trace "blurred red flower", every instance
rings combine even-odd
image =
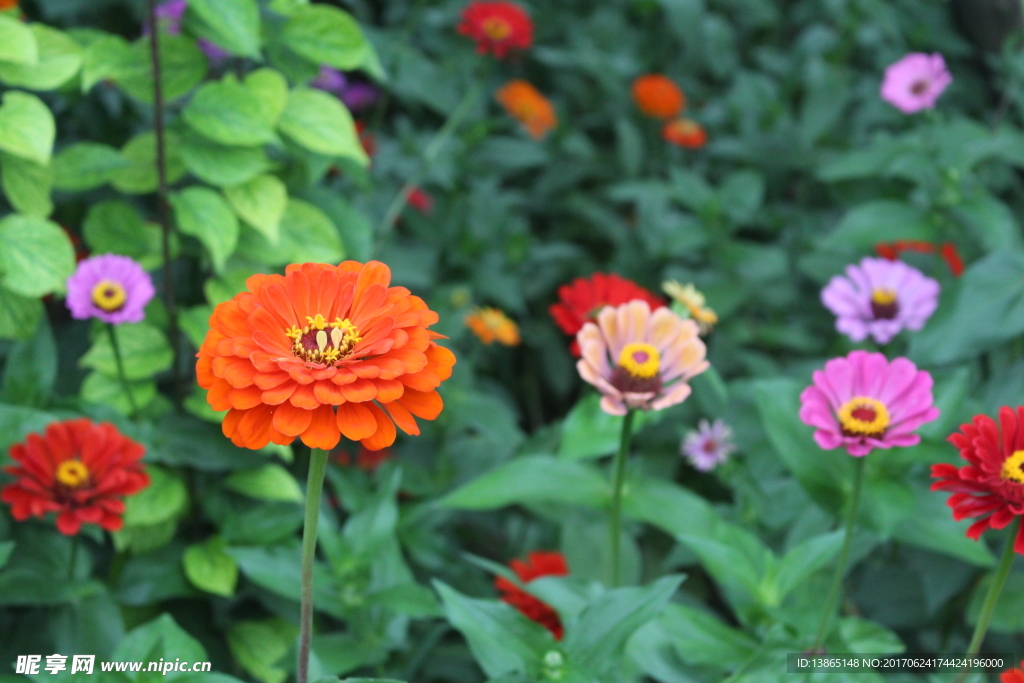
[[[364,121],[357,120],[355,123],[356,130],[361,144],[368,157],[373,158],[377,152],[377,147],[375,135],[367,130],[367,126]]]
[[[663,75],[657,74],[648,74],[637,78],[632,85],[632,93],[634,101],[643,114],[651,118],[667,119],[677,116],[684,110],[686,103],[685,95],[675,82]]]
[[[77,535],[83,523],[96,524],[108,531],[117,531],[122,527],[125,508],[124,497],[135,494],[147,487],[151,482],[140,461],[144,454],[143,446],[124,436],[110,423],[94,423],[84,418],[50,424],[43,434],[30,434],[23,443],[12,445],[9,456],[18,463],[3,469],[18,480],[5,487],[0,494],[0,500],[10,504],[13,517],[20,522],[32,516],[41,517],[53,512],[58,514],[56,524],[59,531],[66,535]]]
[[[479,54],[491,53],[499,59],[506,57],[511,50],[525,50],[531,46],[533,38],[533,23],[526,11],[518,4],[499,0],[487,1],[474,0],[467,5],[462,13],[461,20],[457,27],[457,32],[476,41],[476,49]]]
[[[986,415],[976,415],[971,423],[961,425],[960,430],[947,439],[956,446],[968,464],[960,468],[943,462],[932,466],[932,476],[939,480],[932,484],[932,490],[944,490],[952,492],[947,504],[953,509],[953,518],[958,521],[966,518],[982,517],[968,528],[967,536],[977,541],[988,528],[1003,529],[1024,512],[1024,407],[1002,407],[998,413],[999,424]],[[1024,526],[1015,540],[1015,551],[1024,555]]]
[[[881,257],[890,260],[896,260],[904,252],[909,251],[919,253],[934,253],[938,250],[939,254],[943,258],[954,277],[960,277],[964,271],[964,264],[953,242],[945,242],[940,247],[930,242],[918,240],[898,240],[890,243],[878,243],[875,248],[876,253]]]
[[[367,472],[374,472],[382,463],[391,458],[391,448],[384,448],[377,451],[372,451],[362,446],[361,445],[356,456],[355,463],[356,467]],[[335,460],[340,464],[344,466],[350,466],[352,463],[352,459],[349,453],[341,447],[335,456]]]
[[[647,301],[652,311],[665,306],[664,301],[651,292],[632,281],[613,274],[596,273],[588,278],[578,278],[568,285],[561,286],[558,291],[559,302],[552,305],[549,310],[556,323],[566,335],[572,336],[571,352],[575,356],[579,356],[579,347],[575,337],[584,324],[595,320],[598,312],[605,306],[617,306],[637,299]]]
[[[1021,668],[1014,668],[1005,672],[1000,675],[1000,683],[1024,683],[1024,660],[1021,663]]]
[[[433,198],[420,187],[415,187],[409,194],[407,200],[409,205],[421,213],[426,214],[432,213],[433,205]]]
[[[511,581],[499,576],[495,581],[495,587],[503,593],[501,600],[512,606],[530,619],[547,628],[558,641],[562,639],[564,632],[560,617],[552,607],[523,590]],[[512,560],[509,566],[524,584],[545,576],[568,576],[569,570],[565,557],[559,552],[531,552],[525,562],[517,559]]]
[[[694,149],[702,147],[707,143],[707,132],[697,123],[689,119],[683,118],[678,118],[668,122],[663,126],[662,135],[667,142],[682,147]]]

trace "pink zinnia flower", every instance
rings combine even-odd
[[[154,296],[155,290],[149,275],[139,264],[127,256],[105,254],[80,261],[75,272],[68,278],[66,304],[75,319],[97,318],[110,324],[135,323],[143,320],[145,307]]]
[[[887,68],[880,92],[882,98],[906,114],[910,114],[934,107],[937,100],[952,81],[952,77],[941,54],[910,53]]]
[[[683,442],[681,450],[695,469],[705,472],[710,471],[727,460],[729,455],[737,449],[732,440],[732,430],[723,420],[715,420],[712,424],[703,419],[699,422],[697,430],[690,431]]]
[[[856,342],[862,341],[869,335],[880,344],[887,343],[903,329],[920,330],[937,308],[940,288],[938,282],[903,262],[869,257],[863,259],[859,265],[851,265],[846,268],[846,275],[835,276],[822,291],[821,298],[825,306],[837,316],[836,329]]]
[[[887,449],[896,446],[912,446],[920,443],[920,436],[912,432],[921,425],[937,418],[940,411],[933,405],[932,378],[928,372],[920,370],[907,358],[897,358],[890,363],[883,354],[856,350],[846,357],[828,360],[823,371],[813,372],[813,383],[801,395],[800,420],[816,429],[814,439],[821,448],[829,450],[844,446],[851,456],[864,456],[875,448]]]
[[[684,401],[692,391],[687,381],[707,369],[706,348],[698,335],[698,325],[692,320],[684,320],[667,308],[659,308],[652,314],[649,304],[642,300],[634,300],[617,307],[604,307],[598,315],[596,324],[588,321],[576,335],[582,356],[576,366],[582,378],[602,392],[601,407],[606,413],[623,416],[629,409],[660,410]]]

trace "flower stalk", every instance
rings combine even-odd
[[[979,652],[993,615],[995,608],[1012,566],[1015,553],[1014,547],[1022,517],[1018,516],[1010,526],[1008,535],[1001,558],[983,603],[968,649],[967,658],[971,658]],[[962,683],[970,673],[970,668],[965,668],[955,679],[954,683]]]
[[[113,324],[108,323],[106,326],[109,334],[119,379],[121,383],[128,400],[132,417],[138,413],[138,407],[131,389],[124,367],[123,358],[121,353],[116,331]]]
[[[847,516],[844,541],[842,546],[831,586],[827,596],[821,622],[817,631],[811,651],[815,653],[819,651],[828,632],[834,610],[840,594],[857,517],[863,483],[865,464],[865,457],[856,458],[853,490],[850,498]]]
[[[613,493],[610,524],[610,541],[612,569],[612,587],[618,587],[621,579],[621,515],[622,499],[626,465],[632,436],[632,426],[636,410],[629,410],[624,417],[619,449],[615,456],[613,463]]]
[[[314,447],[311,451],[307,486],[302,548],[300,634],[297,669],[297,683],[308,683],[308,673],[314,608],[313,601],[313,573],[316,551],[317,527],[328,457],[328,451]]]

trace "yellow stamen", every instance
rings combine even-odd
[[[897,298],[897,294],[894,290],[886,288],[882,288],[878,289],[875,289],[872,294],[872,301],[877,304],[882,305],[889,305],[895,302]]]
[[[89,471],[85,464],[77,460],[67,460],[58,464],[55,475],[58,482],[68,488],[79,488],[88,482],[89,478]]]
[[[311,363],[324,364],[334,364],[351,354],[354,348],[362,339],[353,323],[347,319],[336,318],[334,322],[328,322],[320,313],[315,316],[306,318],[308,324],[304,328],[292,327],[284,332],[293,341],[292,350],[295,356]]]
[[[1020,484],[1024,484],[1024,458],[1024,450],[1014,451],[1004,462],[1001,471],[1001,475],[1004,480],[1009,480]]]
[[[890,418],[886,406],[881,402],[875,399],[867,397],[854,397],[845,403],[838,412],[838,418],[844,432],[852,436],[880,436],[889,425]]]
[[[113,312],[117,311],[123,307],[126,301],[127,297],[126,291],[120,283],[105,279],[96,284],[92,291],[92,299],[94,304],[105,312]]]
[[[657,349],[648,343],[635,342],[626,345],[620,354],[617,364],[633,377],[647,379],[657,376],[660,366],[660,355]]]
[[[482,27],[485,34],[492,40],[502,40],[510,35],[512,28],[508,21],[501,18],[493,17],[487,19],[482,22]]]

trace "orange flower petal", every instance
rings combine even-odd
[[[286,402],[276,408],[273,415],[273,425],[276,430],[287,436],[293,437],[301,435],[310,425],[313,415],[313,411],[297,408]]]
[[[411,413],[398,402],[386,403],[382,405],[387,411],[393,420],[397,427],[407,434],[415,436],[420,434],[420,429]]]
[[[343,392],[339,386],[330,381],[324,380],[315,382],[312,386],[314,387],[314,395],[317,401],[323,404],[338,405],[345,403],[346,399]]]
[[[360,378],[351,383],[343,385],[339,387],[346,400],[352,402],[362,402],[369,401],[375,398],[377,393],[377,389],[372,381]]]
[[[342,434],[349,440],[358,441],[372,436],[377,431],[377,422],[372,412],[365,406],[373,404],[355,403],[345,403],[337,407],[337,424]]]
[[[292,394],[289,400],[293,406],[310,410],[320,407],[320,403],[316,398],[314,392],[314,383],[299,385]]]
[[[330,405],[322,405],[313,411],[310,425],[300,436],[303,443],[312,448],[317,448],[329,450],[335,447],[340,440],[340,432],[334,411]]]
[[[433,420],[439,415],[443,408],[443,402],[438,392],[434,391],[423,392],[408,388],[398,402],[410,412],[417,417],[428,420]]]
[[[394,380],[377,379],[372,382],[376,388],[376,400],[383,404],[389,403],[400,398],[404,390],[404,386],[400,381]]]
[[[377,427],[373,435],[361,440],[361,444],[370,450],[379,450],[391,446],[394,442],[397,434],[395,426],[391,419],[386,415],[382,409],[373,403],[365,403],[367,407],[372,414],[376,422]]]

